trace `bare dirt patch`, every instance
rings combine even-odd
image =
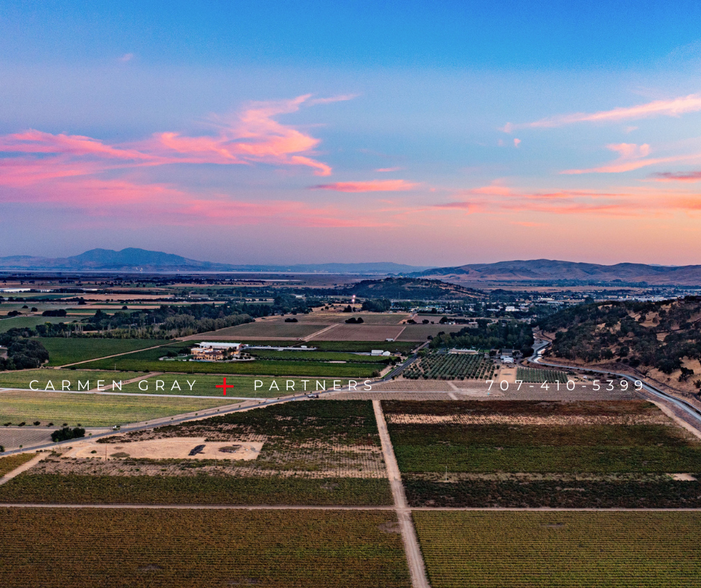
[[[65,454],[66,457],[85,458],[98,457],[112,459],[124,457],[139,459],[202,459],[255,460],[259,455],[263,446],[263,442],[236,442],[236,449],[232,450],[232,442],[207,442],[204,437],[171,437],[173,438],[156,439],[107,445],[94,442],[83,443]]]

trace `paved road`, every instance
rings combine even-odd
[[[547,362],[543,360],[543,354],[546,348],[550,345],[550,341],[538,340],[534,346],[534,353],[527,361],[536,364],[561,369],[566,369],[584,372],[592,372],[620,379],[624,379],[634,384],[638,380],[642,385],[641,394],[657,404],[661,403],[673,412],[673,418],[679,418],[685,423],[694,429],[695,434],[701,435],[701,411],[689,403],[683,400],[670,395],[660,390],[640,379],[626,374],[602,369]]]
[[[397,462],[394,453],[380,401],[373,400],[373,406],[390,484],[407,557],[413,588],[430,588],[427,577],[424,562],[406,498]]]

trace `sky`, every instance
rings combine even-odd
[[[210,261],[241,264],[391,261],[416,265],[449,266],[517,259],[559,259],[600,263],[636,262],[675,265],[701,263],[701,2],[524,2],[519,1],[349,2],[95,2],[3,0],[0,10],[0,255],[70,256],[94,248],[142,247]]]

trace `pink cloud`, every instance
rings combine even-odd
[[[407,182],[404,180],[374,180],[372,181],[346,182],[341,182],[312,186],[311,189],[336,191],[343,192],[376,192],[397,191],[410,190],[419,184]]]
[[[534,122],[522,124],[508,123],[500,129],[504,132],[509,133],[518,128],[553,128],[581,122],[615,122],[640,119],[658,116],[670,116],[677,117],[683,114],[701,111],[701,94],[692,94],[687,96],[666,100],[659,100],[630,107],[622,107],[591,113],[575,113],[544,118]]]
[[[520,144],[522,141],[520,139],[516,138],[514,138],[513,143],[514,143],[514,147],[518,148]]]
[[[300,130],[274,120],[278,115],[296,112],[311,96],[305,95],[292,100],[258,103],[254,103],[234,117],[215,121],[219,133],[212,135],[184,136],[176,132],[162,132],[151,138],[125,145],[109,145],[97,139],[79,135],[53,134],[32,130],[0,137],[0,153],[23,154],[19,157],[0,157],[0,185],[23,185],[74,176],[99,174],[110,170],[183,163],[192,164],[250,165],[260,163],[281,166],[299,166],[311,168],[315,175],[326,176],[332,174],[330,166],[313,158],[314,150],[321,141]]]
[[[383,173],[400,171],[403,168],[399,167],[391,167],[387,168],[379,168],[374,171],[376,172]]]
[[[607,148],[618,153],[619,157],[611,163],[606,165],[593,168],[583,169],[575,169],[565,170],[559,173],[567,175],[573,175],[593,173],[619,173],[631,171],[652,165],[691,160],[696,160],[701,158],[701,153],[666,157],[660,158],[651,158],[647,157],[650,153],[650,145],[644,144],[639,146],[635,144],[622,143],[607,145]]]
[[[125,63],[130,61],[134,58],[134,54],[132,53],[127,53],[122,56],[118,58],[118,61]]]
[[[662,172],[653,174],[652,177],[655,181],[669,181],[692,182],[701,181],[701,171],[697,171],[695,172]]]

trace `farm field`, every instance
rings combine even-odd
[[[421,357],[401,374],[408,379],[430,379],[455,380],[474,379],[486,381],[493,378],[495,369],[493,360],[485,358],[483,354],[445,354],[429,353]]]
[[[273,398],[296,393],[312,392],[333,388],[335,382],[340,387],[347,385],[348,380],[344,378],[337,379],[331,378],[311,378],[306,380],[298,378],[281,378],[262,377],[258,378],[246,376],[226,376],[227,386],[234,384],[234,388],[227,388],[227,397]],[[165,373],[146,378],[138,382],[123,385],[123,392],[146,394],[150,393],[157,394],[216,396],[223,396],[223,389],[215,387],[222,384],[223,376],[219,375],[187,374],[179,374]]]
[[[13,455],[4,457],[0,457],[0,478],[27,462],[34,458],[35,454],[29,453],[25,453],[23,454]]]
[[[128,355],[81,364],[81,368],[101,370],[113,369],[136,372],[166,372],[192,374],[238,374],[280,376],[341,377],[357,378],[370,377],[374,372],[379,371],[384,367],[384,363],[379,363],[378,358],[366,357],[367,362],[331,363],[331,361],[303,360],[302,352],[288,352],[299,353],[298,359],[284,360],[263,359],[251,361],[225,362],[203,362],[158,360],[164,356],[164,348],[136,352]]]
[[[301,323],[326,324],[343,323],[348,319],[352,317],[363,319],[364,324],[371,325],[398,325],[412,316],[408,313],[388,313],[354,312],[350,313],[342,312],[315,311],[309,314],[299,314],[294,317]],[[284,317],[279,320],[284,321]]]
[[[101,386],[111,386],[114,381],[126,381],[130,379],[143,376],[143,373],[132,372],[96,371],[77,369],[59,369],[55,370],[39,369],[32,370],[21,370],[6,372],[0,372],[0,388],[9,388],[30,389],[30,383],[34,382],[31,387],[43,390],[48,386],[61,391],[63,382],[67,381],[70,385],[69,390],[78,390],[78,382],[81,383],[80,390],[91,390],[97,387],[97,381],[103,382]]]
[[[389,357],[362,355],[356,353],[329,351],[289,351],[261,350],[253,349],[246,352],[253,356],[262,360],[293,361],[343,361],[349,363],[375,363],[382,365],[388,363]]]
[[[66,394],[28,391],[8,391],[0,393],[0,424],[10,423],[16,425],[22,422],[31,423],[38,420],[44,426],[51,422],[58,426],[65,423],[71,426],[81,425],[91,427],[107,426],[148,420],[235,403],[236,401],[215,398],[207,399],[143,397]]]
[[[306,337],[330,325],[327,324],[287,323],[283,321],[261,320],[257,321],[200,334],[190,338],[200,340],[219,340],[225,338],[229,338],[235,341],[241,340],[258,339],[297,339]]]
[[[567,373],[559,370],[541,369],[517,367],[516,380],[519,380],[525,383],[541,383],[545,382],[550,383],[568,383],[568,378]]]
[[[327,331],[322,332],[317,336],[310,338],[310,344],[313,345],[318,341],[370,341],[385,342],[387,338],[396,339],[405,327],[404,325],[382,325],[348,324],[342,323],[337,324]]]
[[[488,401],[428,402],[383,401],[388,426],[410,504],[418,506],[613,508],[618,507],[701,507],[701,485],[698,481],[701,460],[701,442],[676,424],[652,404],[639,401],[586,402]],[[685,472],[692,475],[674,477]]]
[[[100,586],[107,588],[127,586],[177,587],[254,585],[266,588],[288,587],[371,588],[409,588],[410,582],[400,535],[392,530],[396,525],[395,514],[390,512],[306,511],[221,511],[13,509],[0,509],[0,538],[3,544],[0,560],[4,584],[16,588],[56,585]]]
[[[412,418],[411,414],[389,414],[388,422],[397,460],[401,470],[408,473],[448,471],[482,473],[504,472],[579,473],[656,473],[696,471],[701,457],[701,442],[658,411],[629,404],[636,417],[622,413],[627,405],[613,404],[610,414],[591,415],[605,411],[605,405],[595,402],[590,411],[586,403],[578,403],[567,416],[533,418],[533,403],[510,402],[506,409],[512,412],[508,415],[501,414],[500,401],[481,402],[483,416],[479,418],[464,412],[468,403],[457,401],[436,408],[443,416],[437,417],[424,411],[420,418]],[[457,415],[445,414],[451,408],[457,411]],[[484,413],[491,408],[492,414]]]
[[[69,317],[54,317],[32,316],[21,316],[17,317],[0,319],[0,333],[4,333],[13,328],[33,328],[41,324],[50,323],[57,324],[62,322],[65,323],[69,323],[73,320]]]
[[[136,504],[278,505],[368,506],[391,505],[392,499],[389,482],[385,479],[341,478],[307,478],[271,475],[255,477],[249,476],[244,477],[217,475],[160,476],[73,474],[34,474],[34,468],[0,486],[0,504],[7,503]],[[139,460],[139,467],[144,468],[143,460]]]
[[[596,586],[619,587],[696,586],[701,572],[701,563],[696,548],[696,539],[701,531],[701,512],[571,512],[543,513],[414,512],[413,516],[425,560],[430,583],[433,588],[492,587],[584,587]]]
[[[429,336],[433,337],[437,336],[440,332],[449,333],[456,332],[464,328],[464,325],[441,325],[437,322],[440,318],[436,319],[436,324],[430,325],[432,324],[425,325],[421,324],[413,325],[407,325],[405,329],[398,338],[399,341],[408,341],[425,342]]]
[[[169,343],[168,341],[162,340],[126,339],[90,338],[72,338],[47,337],[38,339],[48,351],[50,357],[48,366],[56,366],[132,351]]]
[[[173,504],[333,504],[374,505],[391,504],[392,500],[371,401],[328,401],[320,400],[276,405],[153,429],[122,434],[99,440],[95,458],[63,459],[59,456],[49,456],[34,468],[0,488],[0,500],[38,501],[45,502],[68,500],[75,502],[139,502]],[[193,438],[226,443],[260,442],[260,452],[255,459],[245,461],[205,459],[137,459],[128,457],[130,442],[167,440]],[[117,451],[127,456],[113,455]]]

